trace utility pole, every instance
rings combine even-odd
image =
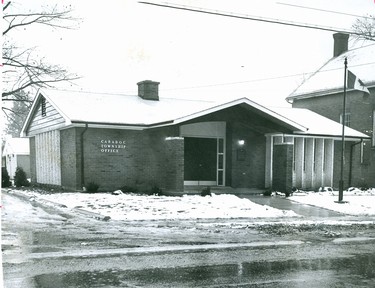
[[[339,185],[339,195],[338,202],[343,202],[343,198],[344,180],[343,181],[344,175],[344,164],[345,154],[344,156],[345,148],[345,130],[346,102],[346,98],[347,78],[347,59],[345,56],[344,64],[345,68],[344,69],[344,86],[343,101],[342,122],[342,141],[341,162],[341,169]]]

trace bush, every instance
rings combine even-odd
[[[124,193],[137,193],[138,191],[138,189],[134,187],[125,185],[120,188],[120,190]]]
[[[30,184],[28,180],[27,181],[27,176],[22,167],[17,167],[16,170],[15,174],[14,183],[16,187],[29,186]]]
[[[86,191],[90,193],[96,193],[98,191],[99,185],[94,182],[89,182],[86,187]]]
[[[204,188],[203,188],[201,192],[201,196],[212,196],[211,193],[210,187],[208,186]]]
[[[1,187],[6,188],[6,187],[10,187],[12,183],[11,184],[10,177],[6,168],[7,167],[2,167],[2,174],[1,172],[2,182]]]
[[[151,189],[151,195],[155,195],[159,196],[163,195],[162,189],[157,186],[153,186]]]
[[[271,189],[267,189],[263,192],[263,196],[272,196],[272,190]]]

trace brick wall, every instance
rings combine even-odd
[[[84,183],[86,184],[93,182],[99,185],[99,190],[110,191],[126,186],[134,187],[140,190],[148,190],[155,186],[165,190],[183,191],[183,139],[178,138],[178,128],[169,128],[139,131],[112,129],[104,129],[88,128],[83,135]],[[84,128],[73,128],[62,131],[61,139],[62,167],[62,186],[72,189],[81,189],[81,157],[82,153],[81,146],[81,138]],[[166,137],[175,137],[170,140],[166,141]]]
[[[232,124],[232,137],[226,141],[231,141],[231,167],[229,167],[231,175],[231,181],[232,187],[241,187],[264,188],[265,182],[265,170],[266,140],[265,136],[251,131],[243,124],[237,122]],[[238,140],[245,140],[244,145],[239,145]]]
[[[350,114],[351,122],[350,127],[368,135],[372,137],[373,127],[373,112],[375,108],[375,93],[374,89],[370,89],[371,95],[358,91],[351,91],[347,93],[346,105],[347,109]],[[364,186],[375,187],[375,149],[368,140],[365,147],[365,158],[362,164],[360,157],[360,145],[355,145],[353,149],[352,175],[351,186]],[[335,121],[339,122],[342,111],[343,99],[343,93],[326,96],[295,100],[293,104],[294,108],[306,108]],[[338,186],[337,182],[340,177],[341,142],[336,140],[335,147],[334,185]],[[350,146],[355,142],[347,142],[346,149],[346,157],[348,165],[345,165],[345,185],[349,185],[349,176]]]
[[[287,143],[281,144],[275,144],[273,148],[273,178],[272,189],[276,191],[287,193],[292,191],[293,166],[293,144]]]
[[[371,136],[373,125],[373,111],[375,108],[375,91],[371,95],[358,91],[351,91],[347,93],[346,102],[346,108],[348,112],[350,112],[351,123],[350,127]],[[342,113],[343,101],[343,93],[338,94],[334,94],[326,96],[296,100],[292,103],[294,108],[306,108],[317,113],[335,121],[340,123],[340,114]]]

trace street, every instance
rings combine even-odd
[[[79,212],[62,208],[58,209],[39,204],[31,198],[27,201],[2,192],[2,244],[4,279],[5,287],[373,287],[375,282],[375,227],[373,218],[356,223],[342,216],[342,224],[316,223],[303,224],[287,223],[274,218],[266,221],[251,219],[233,219],[142,221],[107,221],[99,220]]]

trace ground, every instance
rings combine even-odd
[[[331,201],[338,205],[352,205],[335,203],[336,195],[308,193],[304,196],[294,196],[289,199],[279,195],[266,198],[260,195],[244,198],[231,195],[216,195],[212,197],[190,196],[174,198],[152,196],[69,193],[57,193],[12,189],[2,191],[2,243],[5,287],[193,287],[361,287],[368,287],[375,279],[375,219],[373,214],[361,215],[315,213],[315,216],[308,216],[310,209],[327,210],[295,202],[318,197],[325,201]],[[127,205],[141,212],[124,217]],[[374,195],[367,195],[362,198],[367,208],[373,201]],[[223,209],[228,209],[243,217],[232,217],[227,213],[221,213]],[[304,207],[303,215],[299,213],[300,209],[289,210],[284,207]],[[268,201],[272,206],[283,205],[277,208],[254,202]],[[117,212],[113,214],[106,214],[112,208]]]

